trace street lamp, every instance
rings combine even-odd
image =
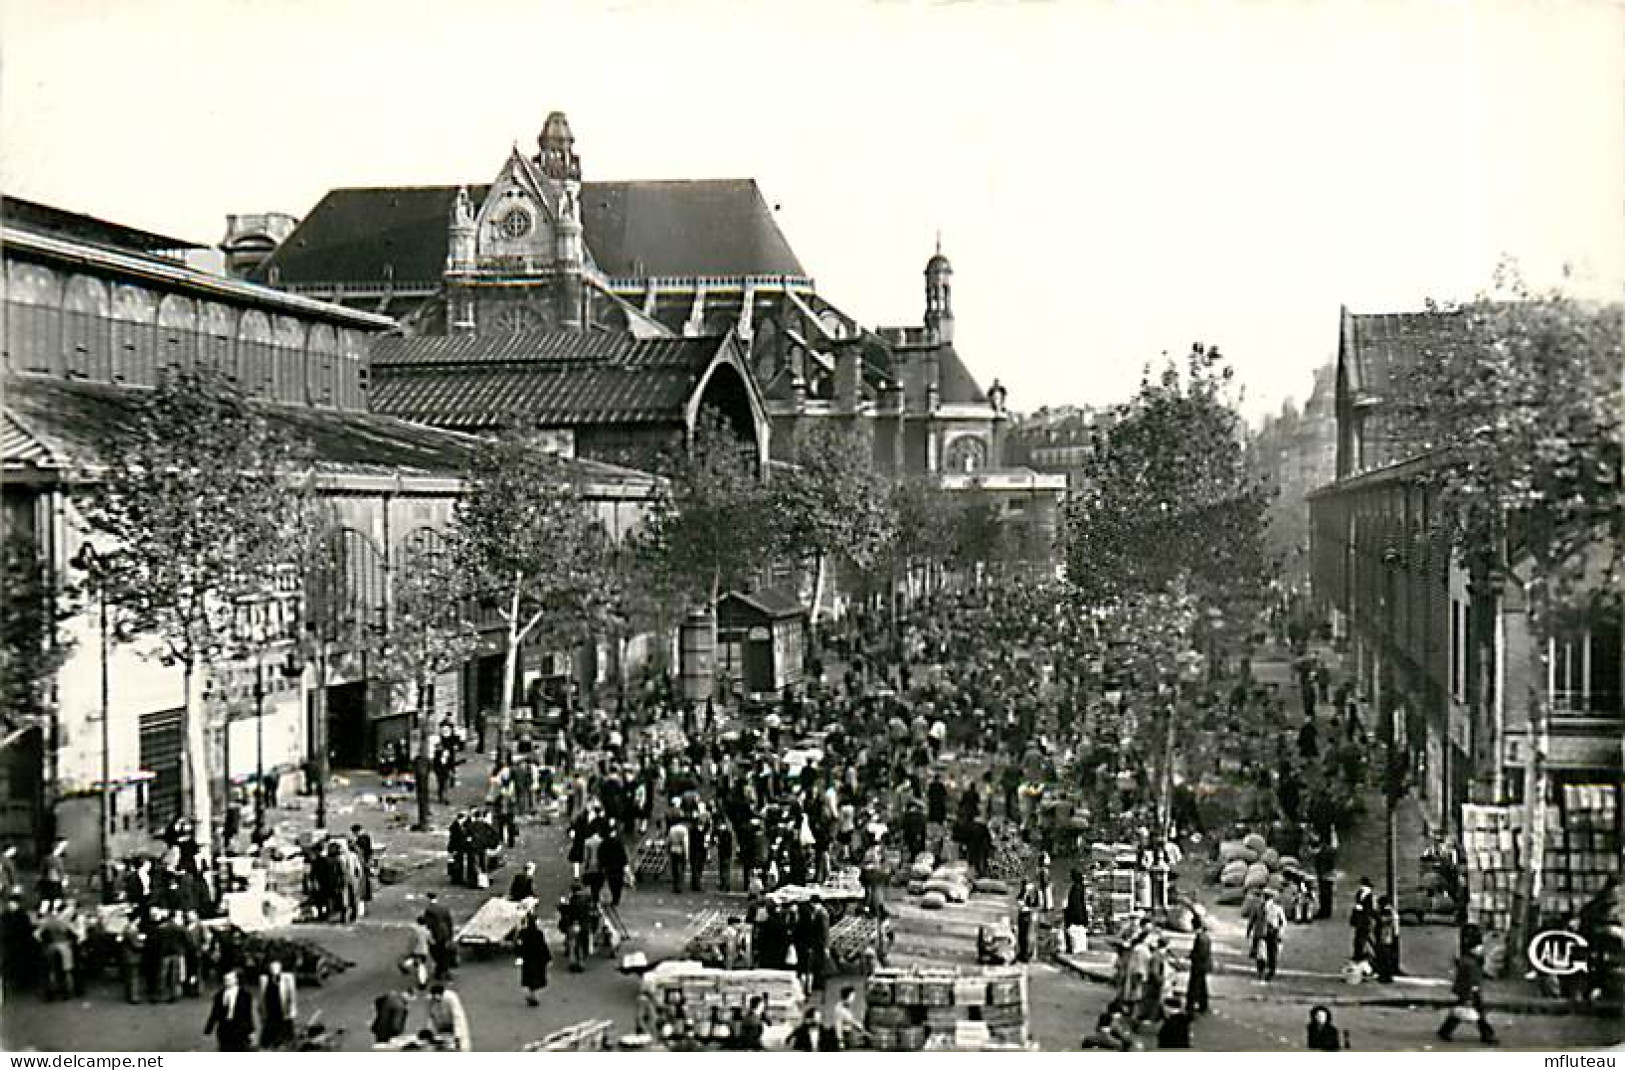
[[[99,709],[101,721],[101,787],[99,837],[103,902],[113,902],[111,874],[111,831],[114,809],[110,762],[110,681],[109,664],[110,642],[106,585],[102,567],[107,562],[89,542],[84,542],[70,562],[74,568],[88,573],[97,592],[99,645]]]

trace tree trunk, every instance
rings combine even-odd
[[[826,576],[825,554],[819,552],[815,557],[813,597],[809,621],[810,626],[816,631],[821,618],[821,612]]]
[[[185,758],[182,764],[182,795],[198,839],[206,854],[212,855],[214,842],[211,785],[208,774],[209,764],[207,754],[207,713],[202,691],[203,678],[195,659],[185,662],[183,728],[185,744]]]
[[[1537,559],[1528,599],[1528,631],[1535,648],[1527,685],[1528,717],[1527,741],[1528,751],[1524,774],[1524,795],[1527,818],[1521,887],[1523,903],[1519,939],[1513,946],[1522,951],[1540,924],[1540,901],[1543,893],[1547,811],[1549,738],[1547,690],[1550,667],[1551,623],[1550,596],[1545,577],[1550,574]]]
[[[432,677],[419,681],[418,741],[414,766],[415,789],[417,805],[417,818],[416,831],[425,832],[431,830],[432,810],[432,799],[430,787],[431,768],[430,751],[434,742],[434,710]]]
[[[518,667],[520,639],[519,631],[520,585],[523,579],[516,574],[510,601],[510,613],[508,617],[501,693],[499,697],[498,717],[493,740],[488,740],[494,753],[500,756],[507,745],[511,729],[513,695],[515,690]]]

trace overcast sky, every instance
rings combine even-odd
[[[793,247],[826,296],[869,325],[920,322],[923,267],[939,228],[954,266],[958,347],[984,385],[1001,378],[1016,409],[1126,398],[1144,362],[1207,340],[1231,354],[1254,417],[1308,391],[1314,365],[1334,358],[1339,304],[1374,312],[1472,294],[1506,253],[1538,282],[1574,263],[1593,291],[1625,284],[1625,24],[1618,3],[1232,2],[680,3],[411,2],[346,0],[1,0],[0,179],[8,192],[213,244],[228,213],[277,209],[301,216],[332,186],[487,182],[516,140],[529,150],[549,110],[568,112],[587,179],[756,177]]]

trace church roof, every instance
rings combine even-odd
[[[939,365],[939,397],[944,404],[983,404],[987,402],[987,396],[951,343],[937,346]]]
[[[665,423],[681,421],[701,376],[725,347],[731,346],[730,335],[677,338],[639,339],[623,334],[561,331],[380,339],[372,351],[373,405],[380,411],[441,426],[487,429],[520,418],[539,427],[624,423]]]
[[[612,276],[755,275],[805,275],[804,269],[786,241],[754,179],[730,180],[601,182],[584,183],[581,201],[585,239],[600,270]]]
[[[612,276],[803,275],[804,270],[782,234],[754,179],[731,180],[583,182],[581,200],[585,242],[600,270]],[[388,279],[399,285],[435,285],[441,281],[447,253],[447,224],[457,185],[334,189],[325,195],[257,272],[261,280],[275,275],[278,285],[320,284],[377,285]],[[488,186],[471,186],[468,191],[476,203],[484,199]]]

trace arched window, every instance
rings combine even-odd
[[[238,331],[235,311],[226,305],[206,301],[197,309],[197,360],[200,366],[214,367],[247,391],[248,386],[242,377],[241,355],[233,343]]]
[[[304,325],[298,319],[287,316],[277,316],[273,321],[272,384],[271,397],[278,401],[302,404],[306,402],[305,342],[306,334]]]
[[[944,469],[948,473],[965,473],[977,471],[985,467],[987,454],[986,444],[981,438],[970,435],[963,435],[952,440],[947,448]]]
[[[262,397],[272,396],[272,337],[270,319],[259,310],[248,310],[243,313],[239,322],[237,336],[237,359],[239,379],[243,391],[251,396]]]
[[[159,350],[159,367],[189,368],[207,365],[200,359],[197,326],[198,312],[195,303],[190,299],[176,295],[168,295],[159,303],[158,318]]]
[[[130,285],[118,285],[113,288],[112,302],[113,360],[112,378],[116,381],[141,385],[151,385],[154,380],[155,322],[159,302],[153,293],[143,288]]]
[[[332,327],[320,323],[311,328],[308,339],[308,356],[306,362],[307,379],[306,394],[307,401],[312,404],[329,406],[339,404],[337,379],[339,362],[338,341],[336,333]]]
[[[76,274],[69,279],[64,300],[64,350],[67,360],[67,371],[70,376],[107,381],[111,380],[111,357],[110,306],[107,288],[99,279]]]
[[[7,266],[6,291],[6,352],[8,369],[40,373],[59,372],[63,369],[61,323],[62,281],[50,268],[14,261]]]
[[[338,378],[338,402],[341,407],[357,409],[365,408],[365,398],[368,382],[367,341],[363,333],[352,329],[343,329],[338,332],[340,363]]]

